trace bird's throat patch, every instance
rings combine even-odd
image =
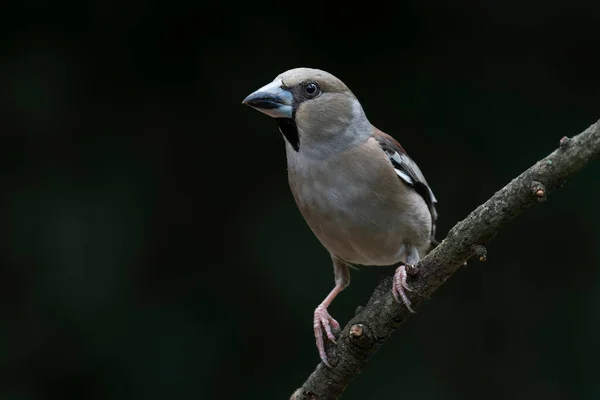
[[[299,135],[297,127],[295,123],[292,119],[286,118],[276,118],[280,131],[296,152],[298,152],[300,144]]]

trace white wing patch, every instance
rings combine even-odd
[[[414,181],[412,177],[403,170],[398,168],[394,167],[394,169],[397,175],[403,180],[407,183],[411,185],[414,185]],[[394,152],[394,154],[390,155],[391,161],[392,160],[399,165],[403,165],[403,161],[398,153],[399,152]]]
[[[394,154],[390,156],[391,158],[392,159],[399,164],[403,163],[402,162],[402,161],[398,152],[394,152]]]
[[[414,183],[410,176],[405,173],[405,172],[398,169],[394,168],[396,173],[400,178],[406,182],[411,185],[415,184]]]
[[[395,152],[392,154],[388,153],[394,167],[396,174],[403,180],[410,185],[414,185],[419,182],[425,184],[429,195],[433,203],[438,203],[430,187],[426,183],[424,176],[416,164],[406,155]]]

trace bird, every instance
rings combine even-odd
[[[336,343],[334,332],[339,331],[340,325],[329,313],[328,308],[332,302],[350,283],[350,268],[357,266],[396,266],[392,287],[392,293],[396,301],[405,305],[410,312],[414,312],[406,292],[411,290],[407,282],[407,274],[436,242],[437,200],[419,167],[395,139],[372,125],[358,99],[342,81],[330,73],[319,69],[301,67],[288,70],[280,74],[272,81],[247,96],[242,103],[275,119],[285,144],[289,185],[297,206],[314,235],[330,254],[334,273],[334,287],[314,310],[313,327],[318,353],[323,363],[331,368],[325,349],[325,340]]]

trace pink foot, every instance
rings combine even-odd
[[[332,328],[335,332],[340,329],[340,326],[336,320],[331,317],[326,308],[320,307],[316,307],[314,314],[313,325],[317,348],[321,359],[326,365],[330,367],[325,350],[325,346],[323,338],[323,329],[328,339],[334,343],[336,343],[336,338],[332,332]]]
[[[411,291],[406,282],[407,278],[407,274],[406,269],[414,267],[411,265],[400,265],[396,270],[393,280],[392,293],[397,302],[401,303],[400,298],[402,302],[408,309],[412,313],[416,312],[410,307],[411,303],[406,294],[404,290]]]

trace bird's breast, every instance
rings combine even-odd
[[[349,262],[366,265],[388,265],[401,261],[401,249],[404,242],[420,247],[429,241],[431,218],[426,205],[421,197],[398,179],[389,160],[378,147],[370,146],[362,149],[356,148],[347,150],[324,160],[316,160],[303,157],[302,152],[288,153],[288,173],[290,186],[296,202],[308,225],[323,245],[332,253]]]

